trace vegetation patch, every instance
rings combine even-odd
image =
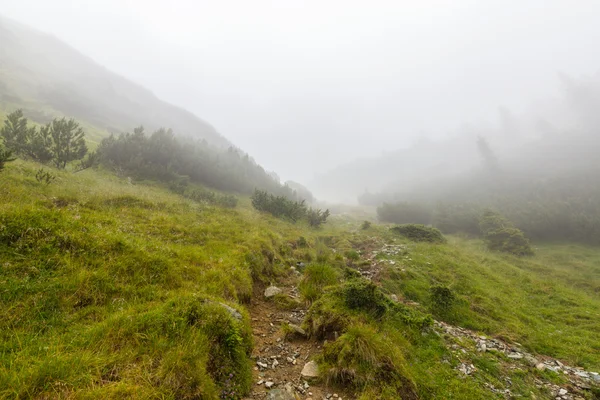
[[[390,228],[393,232],[401,235],[413,241],[420,242],[441,243],[445,243],[446,240],[439,230],[435,228],[417,224],[404,224]]]
[[[220,194],[201,188],[194,189],[189,189],[184,191],[183,196],[197,202],[204,203],[221,206],[227,208],[234,208],[238,205],[238,200],[235,196],[231,195],[224,194]]]
[[[285,196],[276,196],[261,190],[256,189],[251,198],[253,207],[257,210],[262,212],[266,212],[276,217],[288,220],[292,222],[296,222],[304,218],[311,227],[319,227],[326,222],[330,214],[329,210],[324,211],[307,207],[304,200],[298,201],[293,200]]]
[[[332,343],[325,345],[321,361],[321,368],[324,372],[329,382],[345,386],[350,386],[361,391],[365,391],[379,399],[418,399],[415,383],[410,377],[405,367],[405,360],[397,344],[390,341],[370,326],[360,324],[351,327],[342,335]]]
[[[380,323],[385,320],[393,321],[401,326],[419,331],[432,325],[431,316],[412,309],[391,300],[373,283],[363,278],[355,278],[341,284],[327,288],[319,299],[312,304],[305,319],[305,326],[309,335],[321,339],[327,338],[345,331],[347,327],[360,322],[371,321],[375,323]]]
[[[314,301],[321,296],[325,287],[337,284],[341,274],[339,270],[329,264],[322,262],[317,262],[309,265],[305,268],[302,280],[298,286],[300,292],[304,298],[310,301]]]
[[[487,209],[482,215],[480,219],[480,229],[489,249],[495,251],[499,251],[521,256],[528,256],[533,255],[533,251],[528,240],[521,230],[513,226],[511,222],[498,213]]]

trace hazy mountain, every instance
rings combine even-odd
[[[101,133],[129,131],[142,124],[150,131],[163,127],[171,128],[178,134],[206,139],[209,143],[220,146],[229,146],[229,142],[210,125],[190,112],[160,100],[150,91],[108,70],[60,40],[14,21],[0,17],[0,110],[7,112],[21,107],[27,116],[37,122],[45,122],[56,116],[63,115],[73,117],[99,129],[89,137],[96,140]]]
[[[568,173],[576,174],[583,170],[598,167],[597,152],[600,145],[598,130],[600,119],[597,111],[600,106],[600,74],[575,78],[563,74],[559,75],[559,95],[555,98],[533,103],[527,111],[515,114],[500,106],[497,120],[476,124],[464,124],[445,137],[434,141],[424,139],[409,148],[388,151],[379,156],[350,162],[318,175],[309,185],[317,197],[332,200],[355,201],[361,193],[386,193],[378,198],[388,200],[407,198],[426,187],[445,188],[458,185],[456,179],[464,181],[472,179],[471,172],[482,168],[482,155],[478,145],[478,138],[482,138],[500,163],[499,167],[505,172],[524,177],[548,177]]]

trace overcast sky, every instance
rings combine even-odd
[[[375,155],[412,144],[419,134],[438,138],[465,122],[496,119],[499,105],[518,113],[534,100],[554,96],[558,90],[558,71],[574,76],[591,75],[600,70],[600,1],[582,0],[406,0],[314,0],[0,0],[0,13],[53,34],[105,66],[149,88],[161,98],[195,112],[267,168],[278,172],[282,178],[307,182],[315,172],[358,157]]]

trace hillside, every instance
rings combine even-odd
[[[207,123],[188,111],[162,101],[148,90],[108,70],[56,38],[0,16],[0,102],[0,110],[7,113],[21,107],[27,116],[35,122],[44,123],[57,116],[73,117],[84,123],[89,133],[88,140],[95,142],[110,132],[125,132],[143,124],[149,132],[164,127],[172,128],[177,134],[203,139],[216,146],[230,146],[229,142]]]
[[[337,217],[320,229],[311,229],[304,223],[290,223],[253,210],[247,197],[234,210],[187,199],[151,183],[137,184],[104,171],[90,169],[78,173],[55,171],[58,179],[49,185],[35,181],[36,164],[17,160],[6,165],[0,184],[0,398],[72,398],[263,399],[268,393],[271,399],[322,398],[332,392],[345,399],[462,399],[543,398],[594,399],[600,379],[599,304],[600,273],[598,248],[568,245],[538,246],[534,257],[522,258],[490,252],[479,241],[450,236],[446,244],[414,243],[379,224],[361,229],[358,221]],[[448,287],[456,298],[448,308],[431,296],[432,287]],[[302,377],[301,372],[311,360],[318,362],[321,378]],[[268,285],[278,286],[282,293],[266,299],[263,293]]]

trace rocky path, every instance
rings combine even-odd
[[[257,288],[249,309],[251,316],[254,340],[254,349],[252,357],[255,364],[253,373],[254,379],[254,386],[248,399],[291,400],[353,399],[349,394],[340,392],[328,387],[323,382],[316,382],[316,363],[310,361],[322,350],[320,343],[307,339],[304,332],[300,327],[306,313],[307,307],[303,303],[295,310],[282,310],[277,307],[271,296],[276,292],[290,297],[295,300],[299,300],[296,285],[299,280],[299,275],[292,273],[294,275],[277,287]],[[282,324],[289,324],[293,333],[286,338],[282,328]]]
[[[491,352],[510,362],[512,368],[527,367],[536,369],[540,371],[550,370],[566,378],[567,383],[560,385],[554,384],[541,378],[536,379],[536,383],[539,388],[544,387],[551,395],[553,399],[566,400],[584,400],[583,393],[594,385],[600,385],[600,373],[587,371],[582,368],[569,366],[558,360],[550,357],[538,355],[535,356],[523,350],[520,344],[516,343],[511,344],[498,339],[486,337],[464,328],[456,327],[443,322],[435,321],[435,330],[445,338],[453,354],[460,360],[465,360],[457,366],[457,370],[463,375],[471,375],[477,370],[468,360],[475,353]],[[487,385],[492,392],[504,394],[506,398],[514,398],[509,388],[502,389]],[[510,386],[510,382],[506,381],[507,385]]]
[[[296,287],[301,275],[293,269],[291,275],[275,287],[257,288],[249,308],[251,316],[255,346],[252,357],[254,362],[254,386],[248,399],[289,400],[355,399],[353,394],[329,387],[322,381],[315,380],[317,373],[314,369],[317,365],[310,361],[323,350],[320,343],[308,339],[300,327],[307,311],[307,305],[300,302]],[[509,343],[435,320],[434,331],[444,339],[448,347],[458,362],[456,371],[467,378],[477,376],[477,369],[470,360],[478,354],[486,352],[497,355],[499,360],[510,369],[550,370],[563,376],[565,382],[560,385],[550,382],[540,374],[535,379],[537,387],[546,389],[553,400],[584,400],[587,389],[600,386],[600,374],[571,366],[550,357],[528,353],[517,343]],[[358,269],[362,276],[377,283],[383,265],[397,265],[400,269],[405,268],[397,256],[410,260],[409,246],[397,244],[386,244],[378,238],[373,238],[358,249],[364,262]],[[506,377],[504,387],[495,387],[488,383],[484,384],[491,393],[510,399],[518,397],[511,392],[510,378]],[[277,307],[272,297],[276,292],[300,303],[296,309],[286,310]],[[283,324],[288,324],[293,334],[286,339]],[[393,294],[392,300],[399,301]],[[408,302],[409,306],[419,304]]]

